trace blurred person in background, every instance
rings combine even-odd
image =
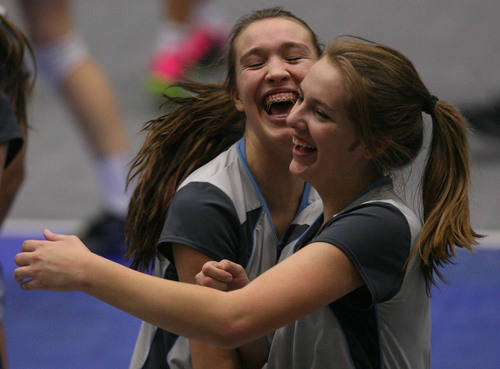
[[[25,161],[27,133],[27,112],[26,105],[32,86],[32,80],[26,66],[25,59],[27,54],[31,52],[28,42],[25,37],[13,23],[7,19],[4,8],[0,5],[0,228],[7,215],[24,180],[25,174]],[[4,297],[5,290],[4,288],[2,268],[0,262],[0,368],[7,368],[7,352],[3,325]]]
[[[80,33],[74,25],[70,0],[18,0],[26,23],[28,36],[33,47],[38,70],[65,101],[73,114],[94,159],[95,172],[98,178],[101,201],[100,213],[90,220],[80,235],[95,252],[105,255],[120,254],[125,253],[124,226],[129,197],[125,189],[128,162],[131,158],[129,139],[116,97],[109,80],[89,51]]]
[[[160,27],[158,31],[155,49],[151,62],[147,85],[150,91],[157,95],[167,94],[173,96],[182,94],[182,90],[174,86],[169,88],[172,84],[185,78],[192,69],[200,64],[212,65],[223,53],[228,35],[229,28],[226,18],[226,12],[220,0],[162,0],[163,16]]]

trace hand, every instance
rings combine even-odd
[[[90,257],[94,256],[76,236],[72,236],[56,234],[46,229],[43,234],[46,240],[27,240],[22,243],[22,252],[15,256],[15,262],[18,267],[14,272],[15,280],[20,283],[20,288],[24,290],[38,290],[71,291],[76,290],[82,282],[86,273],[84,265],[86,260]]]
[[[250,282],[243,267],[236,263],[226,260],[219,261],[221,262],[212,261],[205,263],[202,268],[202,271],[197,274],[195,278],[198,285],[206,286],[223,291],[229,291],[239,289],[245,286]]]

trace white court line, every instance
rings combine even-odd
[[[19,237],[38,238],[42,237],[43,230],[47,228],[56,233],[69,234],[74,234],[81,229],[84,224],[83,220],[79,220],[75,219],[71,220],[53,219],[26,219],[16,218],[10,219],[9,217],[5,222],[0,233],[0,236],[9,237]]]
[[[42,233],[45,228],[51,229],[53,232],[65,234],[75,234],[85,225],[84,220],[72,219],[73,220],[51,219],[42,220],[38,219],[28,219],[14,218],[6,220],[0,234],[0,236],[11,237],[19,237],[38,238],[42,237]],[[478,233],[486,236],[478,241],[481,243],[478,247],[488,249],[500,249],[500,230],[479,230]]]
[[[485,237],[479,240],[480,245],[478,246],[481,248],[496,249],[500,249],[500,231],[498,230],[479,230],[478,233],[485,236]]]

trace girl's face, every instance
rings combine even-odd
[[[347,92],[343,76],[338,68],[331,64],[325,56],[315,64],[301,83],[299,98],[288,117],[287,122],[289,126],[293,128],[293,159],[290,165],[291,173],[309,182],[319,190],[323,188],[329,188],[333,185],[359,180],[368,162],[370,155],[359,135],[356,132],[354,124],[348,117],[346,109],[346,97]]]
[[[257,147],[261,151],[268,148],[274,149],[279,144],[290,156],[291,144],[291,130],[286,124],[286,119],[297,97],[299,84],[303,79],[306,73],[317,59],[316,52],[309,31],[303,26],[295,21],[285,18],[270,18],[257,21],[249,25],[235,40],[236,72],[236,82],[237,88],[232,94],[237,109],[246,114],[246,136],[247,146]]]

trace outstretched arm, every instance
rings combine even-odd
[[[341,250],[326,243],[317,243],[305,247],[289,258],[264,273],[242,289],[226,292],[189,284],[169,281],[138,272],[91,253],[77,237],[60,235],[45,230],[46,241],[24,241],[21,254],[16,255],[15,261],[18,267],[13,274],[24,290],[40,289],[60,291],[80,290],[156,326],[183,336],[223,347],[234,348],[261,337],[334,301],[362,285],[361,278],[347,257]]]

